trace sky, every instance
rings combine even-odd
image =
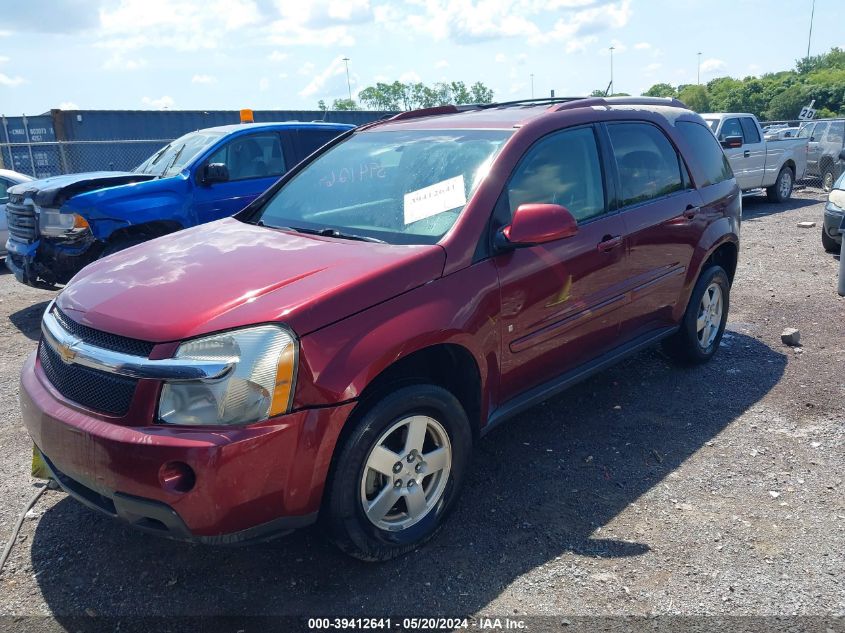
[[[613,45],[614,91],[639,94],[658,81],[676,84],[696,83],[699,60],[702,83],[721,75],[740,77],[793,68],[796,58],[806,56],[811,0],[343,0],[13,0],[0,9],[0,114],[39,114],[50,109],[315,109],[320,98],[328,103],[349,93],[343,57],[347,57],[352,94],[379,81],[480,81],[494,90],[496,101],[526,98],[533,96],[580,95],[606,88],[610,80],[610,49]],[[841,0],[817,0],[810,54],[845,46]]]

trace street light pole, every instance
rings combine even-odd
[[[697,52],[698,60],[697,81],[697,85],[700,85],[700,76],[701,60],[702,52]]]
[[[612,46],[609,48],[610,54],[610,88],[609,93],[612,97],[614,93],[614,78],[613,57],[613,53],[616,47]]]
[[[815,0],[813,0],[812,4],[810,25],[808,39],[807,54],[806,58],[809,63],[810,55],[810,50],[814,18]]]
[[[530,74],[531,86],[531,97],[533,100],[534,96],[534,74],[532,73]]]
[[[350,60],[347,56],[341,59],[345,62],[348,91],[349,101],[352,101],[351,88],[348,63]]]

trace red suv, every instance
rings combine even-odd
[[[320,520],[341,549],[364,560],[383,560],[410,550],[431,537],[457,500],[475,441],[495,425],[630,354],[661,341],[672,356],[692,364],[710,360],[721,342],[738,251],[742,199],[728,163],[704,121],[675,100],[641,98],[593,98],[430,109],[405,113],[350,131],[312,155],[236,216],[157,239],[95,262],[76,276],[45,311],[40,346],[22,368],[22,419],[58,483],[77,500],[143,529],[176,538],[221,544],[266,537]]]

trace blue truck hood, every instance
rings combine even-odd
[[[12,196],[22,196],[26,198],[32,198],[37,206],[52,208],[58,208],[68,199],[79,194],[96,190],[137,183],[152,180],[156,176],[127,172],[100,171],[59,176],[23,183],[10,188],[8,193]]]

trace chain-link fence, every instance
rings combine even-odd
[[[96,171],[130,171],[139,165],[163,146],[170,142],[170,138],[150,140],[65,141],[61,142],[0,143],[0,168],[9,169],[38,178],[74,173]]]
[[[796,183],[796,188],[803,188],[809,193],[826,194],[840,175],[845,171],[845,162],[838,157],[845,146],[845,119],[823,119],[810,121],[776,121],[760,122],[767,141],[789,140],[799,138],[806,143],[807,168],[804,177]]]

